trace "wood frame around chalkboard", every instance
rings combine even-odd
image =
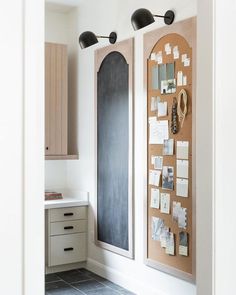
[[[148,196],[148,172],[151,167],[149,167],[148,150],[148,114],[149,110],[147,109],[148,105],[147,100],[145,106],[145,119],[147,123],[145,131],[145,144],[146,148],[145,163],[145,171],[146,179],[145,178],[144,205],[144,258],[146,265],[157,269],[193,283],[195,282],[196,272],[196,175],[195,171],[196,163],[196,150],[195,146],[196,138],[196,115],[195,111],[196,97],[196,16],[188,19],[178,22],[170,26],[166,26],[162,28],[149,32],[144,35],[144,89],[146,98],[148,98],[148,85],[149,81],[147,81],[148,75],[148,60],[153,49],[157,43],[159,41],[167,35],[174,37],[174,33],[183,37],[188,43],[192,52],[191,68],[192,68],[192,86],[191,90],[192,94],[192,109],[191,113],[192,117],[192,138],[190,139],[192,142],[192,172],[191,170],[192,178],[192,187],[191,194],[192,192],[191,203],[192,218],[191,235],[192,240],[191,247],[191,272],[186,272],[179,269],[177,265],[168,265],[168,258],[164,263],[149,257],[148,250],[148,233],[151,229],[147,227],[150,223]],[[170,38],[167,42],[172,43]]]
[[[97,188],[97,126],[97,74],[104,59],[112,52],[118,52],[122,54],[126,61],[129,66],[128,80],[129,92],[129,148],[129,152],[128,190],[128,214],[129,250],[126,250],[98,240],[97,223],[97,190],[96,188],[95,204],[95,208],[94,212],[95,218],[94,230],[95,238],[95,244],[100,247],[126,257],[133,259],[134,257],[134,244],[133,213],[133,206],[134,208],[133,199],[133,141],[133,101],[134,97],[133,86],[133,72],[134,62],[133,60],[134,56],[133,52],[134,48],[134,38],[128,39],[109,46],[101,48],[95,51],[95,68],[94,70],[95,74],[94,78],[95,82],[95,123],[95,161],[96,165],[95,186]]]

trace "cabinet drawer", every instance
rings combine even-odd
[[[87,260],[86,259],[86,233],[77,233],[79,234],[74,234],[50,237],[50,243],[49,266],[53,266],[78,262]]]
[[[56,222],[51,222],[50,225],[50,234],[51,236],[64,234],[68,234],[77,233],[86,232],[87,228],[87,220],[76,220],[72,221]]]
[[[49,221],[52,222],[63,221],[81,219],[87,219],[87,208],[85,207],[70,207],[68,208],[64,208],[50,209],[49,216]]]

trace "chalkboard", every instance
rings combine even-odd
[[[130,222],[132,222],[129,215],[133,213],[129,207],[133,205],[129,202],[130,187],[129,173],[130,169],[130,120],[129,116],[130,110],[130,86],[129,80],[130,72],[129,65],[122,53],[116,51],[112,51],[105,56],[100,65],[97,75],[97,240],[114,248],[109,250],[120,249],[125,252],[118,254],[130,253],[130,239],[132,239],[132,234]]]

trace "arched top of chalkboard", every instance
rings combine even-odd
[[[100,71],[104,65],[109,64],[109,65],[113,63],[114,61],[114,63],[118,60],[119,60],[124,63],[127,64],[128,64],[128,63],[125,57],[124,56],[124,55],[117,51],[113,51],[111,52],[105,56],[105,57],[101,63],[100,67],[99,68],[98,72],[100,72]]]

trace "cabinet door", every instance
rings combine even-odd
[[[68,93],[67,78],[68,80],[67,59],[67,49],[66,45],[56,44],[50,43],[46,43],[45,46],[45,151],[46,155],[67,155],[67,125]]]

